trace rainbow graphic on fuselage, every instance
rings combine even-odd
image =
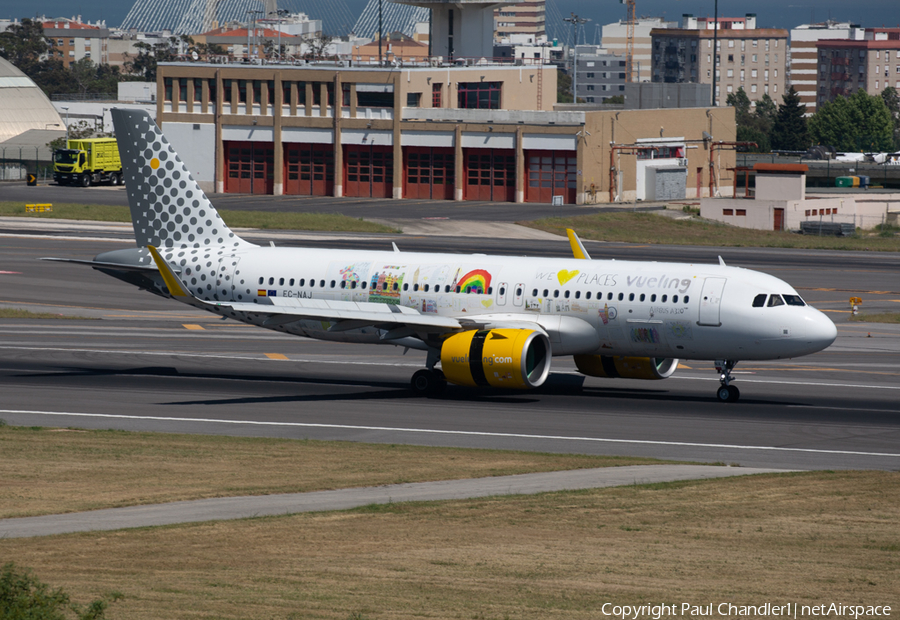
[[[462,276],[458,282],[459,290],[463,293],[484,294],[488,289],[490,285],[491,277],[490,273],[481,269],[477,269],[469,272]]]

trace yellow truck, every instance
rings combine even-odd
[[[87,139],[69,140],[66,149],[57,149],[54,153],[54,180],[61,185],[75,185],[87,187],[93,184],[107,183],[111,185],[120,185],[122,181],[122,168],[116,138],[95,138]]]

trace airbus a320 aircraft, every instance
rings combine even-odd
[[[86,263],[105,273],[155,293],[222,316],[277,331],[329,341],[397,345],[427,352],[426,365],[412,376],[411,389],[424,395],[437,395],[448,382],[458,385],[503,388],[535,388],[546,382],[553,356],[573,356],[579,371],[587,376],[657,380],[672,376],[680,359],[713,360],[721,381],[716,397],[725,402],[738,401],[739,393],[731,378],[737,360],[769,360],[802,356],[826,349],[836,338],[836,327],[824,314],[806,304],[790,285],[770,275],[723,265],[591,260],[580,241],[570,232],[574,259],[401,252],[394,244],[393,251],[359,251],[261,247],[241,239],[228,228],[157,126],[146,112],[114,109],[112,114],[121,155],[138,248],[103,253]]]

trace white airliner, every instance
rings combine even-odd
[[[464,386],[536,388],[546,381],[553,356],[572,356],[580,372],[591,377],[663,379],[673,375],[680,359],[713,360],[720,379],[717,399],[734,403],[740,396],[730,374],[738,360],[769,360],[802,356],[826,349],[836,338],[836,327],[824,314],[806,304],[790,285],[770,275],[725,265],[591,260],[578,238],[570,232],[574,259],[402,252],[394,244],[392,252],[261,247],[241,239],[228,228],[149,115],[142,111],[113,109],[112,115],[118,140],[138,248],[103,253],[84,264],[155,293],[239,321],[295,335],[330,341],[397,345],[427,352],[426,365],[412,376],[411,389],[424,395],[437,395],[448,382]]]

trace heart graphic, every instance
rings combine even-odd
[[[485,308],[488,308],[492,306],[493,302],[493,301],[489,299],[487,300],[483,300],[482,303]]]
[[[569,281],[580,273],[578,270],[566,271],[568,270],[562,270],[558,272],[558,279],[561,285],[565,285]]]

